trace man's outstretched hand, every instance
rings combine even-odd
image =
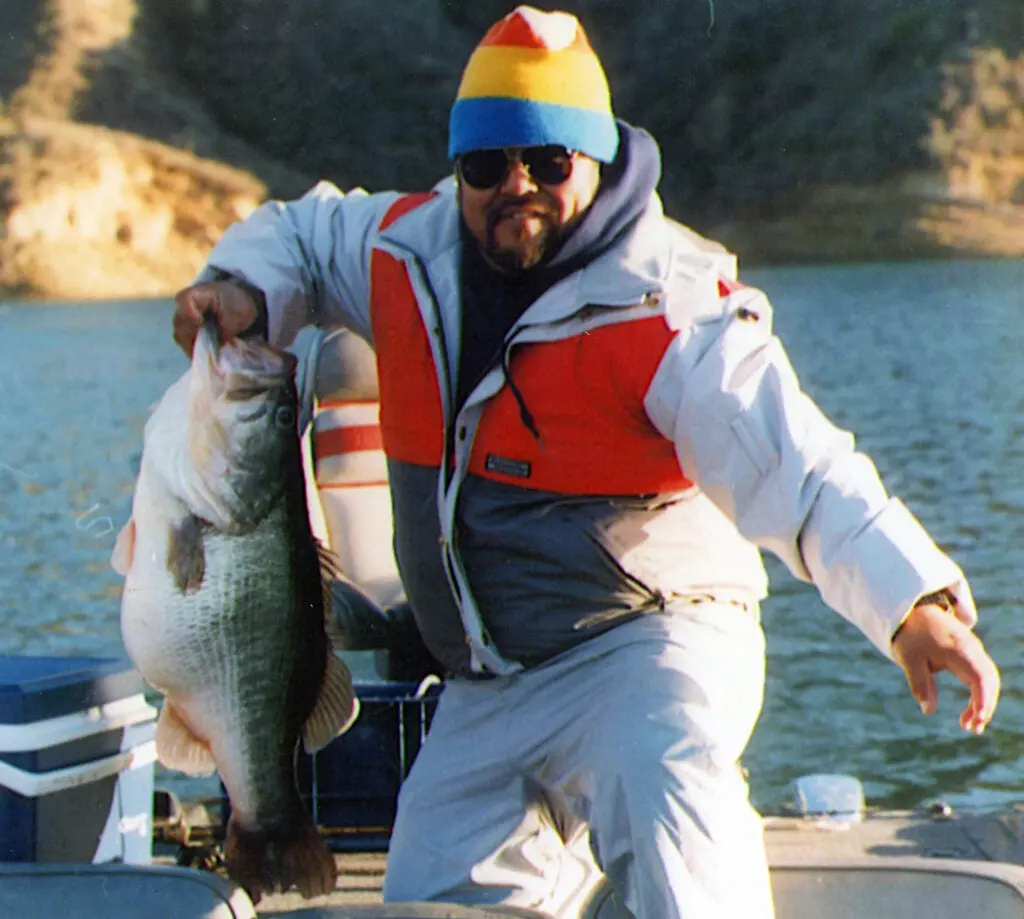
[[[925,714],[931,714],[937,709],[938,701],[934,674],[947,669],[970,690],[970,699],[960,718],[960,724],[966,730],[975,734],[981,734],[993,716],[998,701],[1001,680],[998,668],[974,632],[938,604],[923,604],[912,609],[891,643],[894,657],[904,670],[910,690]]]
[[[207,311],[216,314],[218,327],[222,340],[227,341],[252,328],[262,317],[256,298],[248,289],[235,283],[224,281],[202,282],[186,288],[176,295],[176,306],[173,318],[173,338],[187,356],[191,358],[196,337]]]

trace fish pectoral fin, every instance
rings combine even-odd
[[[170,526],[167,553],[167,567],[180,591],[184,593],[193,593],[200,588],[205,572],[205,550],[203,540],[203,522],[197,517],[191,515],[186,517],[179,524]]]
[[[207,744],[195,734],[171,702],[165,699],[155,730],[155,740],[158,759],[165,767],[195,776],[211,775],[217,768],[211,752]]]
[[[123,577],[127,576],[132,564],[134,555],[136,531],[134,518],[132,516],[122,528],[116,538],[110,561],[112,568]]]
[[[348,730],[359,715],[359,702],[353,686],[351,674],[346,664],[332,653],[329,653],[323,684],[316,706],[306,722],[302,732],[304,749],[308,753],[314,753],[325,747],[337,736]]]

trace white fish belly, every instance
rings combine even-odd
[[[297,738],[291,686],[325,662],[300,659],[299,642],[303,629],[322,625],[295,607],[289,541],[281,509],[268,517],[252,535],[230,536],[210,531],[204,538],[206,567],[202,585],[196,593],[182,593],[166,566],[167,539],[139,532],[136,561],[126,581],[122,610],[122,630],[127,652],[145,680],[167,697],[198,736],[208,742],[237,813],[250,815],[255,823],[267,808],[267,797],[280,797],[282,787],[292,783],[289,752]]]

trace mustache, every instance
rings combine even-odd
[[[548,218],[552,217],[554,213],[554,206],[542,198],[534,196],[506,198],[491,205],[488,210],[486,218],[487,229],[490,234],[499,222],[510,213],[519,209],[524,209],[532,211],[538,216]]]

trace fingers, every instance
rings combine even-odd
[[[206,314],[212,312],[215,316],[222,341],[229,340],[252,326],[258,317],[258,308],[252,295],[240,286],[227,282],[218,281],[197,284],[180,291],[175,297],[175,310],[172,322],[172,334],[176,342],[191,359],[196,337]]]
[[[191,358],[196,337],[203,320],[204,313],[210,309],[216,310],[219,305],[219,296],[213,291],[209,289],[212,285],[199,284],[180,291],[175,298],[176,306],[172,322],[172,333],[175,341],[190,359]]]
[[[961,727],[972,733],[981,734],[992,718],[998,702],[1001,683],[998,669],[979,639],[969,628],[945,612],[935,607],[921,607],[908,616],[893,645],[894,656],[904,670],[910,690],[925,714],[932,714],[937,708],[938,699],[934,674],[946,669],[968,688],[970,695],[969,701],[960,718]]]
[[[998,669],[976,636],[968,631],[958,643],[954,651],[949,654],[945,667],[970,689],[970,699],[960,718],[960,723],[963,729],[976,734],[982,733],[994,715],[1000,693],[1001,681]]]
[[[926,715],[931,715],[937,710],[938,704],[937,691],[933,673],[925,660],[921,664],[904,668],[910,692],[920,705],[922,712]]]

